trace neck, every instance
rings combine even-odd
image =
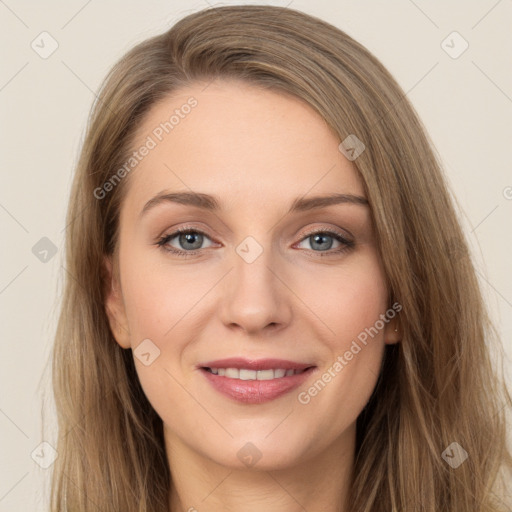
[[[230,511],[259,512],[263,509],[267,512],[346,512],[347,508],[347,497],[350,486],[354,459],[355,437],[355,423],[345,431],[336,441],[311,458],[300,460],[292,467],[264,470],[258,469],[256,465],[249,468],[244,468],[221,465],[197,452],[184,443],[164,426],[166,449],[168,456],[172,479],[169,497],[170,503],[170,512],[226,512]]]

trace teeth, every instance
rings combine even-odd
[[[298,370],[288,369],[290,370],[280,369],[254,370],[248,369],[226,368],[210,368],[209,370],[214,374],[234,379],[247,380],[270,380],[287,376],[291,376],[295,374],[301,373],[305,370]]]
[[[234,368],[226,368],[225,373],[225,377],[232,378],[239,378],[239,370]]]
[[[257,371],[253,370],[244,369],[240,369],[239,372],[239,377],[237,377],[234,371],[232,375],[231,374],[227,376],[231,376],[234,378],[238,378],[242,380],[256,380],[257,378]],[[271,378],[273,377],[273,373],[272,371]]]

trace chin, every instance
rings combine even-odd
[[[238,470],[243,469],[250,471],[270,471],[286,469],[295,466],[306,459],[304,452],[305,447],[303,442],[298,444],[290,442],[286,443],[284,439],[275,439],[271,440],[255,437],[251,441],[249,437],[239,438],[233,440],[218,453],[210,453],[210,458],[220,465]]]

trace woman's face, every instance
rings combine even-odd
[[[167,447],[181,445],[223,466],[242,467],[257,463],[259,468],[285,468],[354,441],[355,423],[376,385],[385,344],[397,341],[386,300],[387,291],[364,189],[353,163],[338,149],[340,142],[316,111],[298,99],[235,81],[222,80],[209,84],[193,84],[154,106],[140,127],[133,149],[139,165],[128,173],[129,186],[120,213],[119,263],[120,287],[114,282],[106,302],[113,333],[121,347],[133,349],[138,378],[150,402],[163,421]],[[354,199],[330,203],[312,199],[342,194]],[[221,368],[216,375],[205,367]]]

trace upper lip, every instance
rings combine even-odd
[[[256,370],[283,369],[287,370],[291,369],[298,370],[303,370],[313,366],[315,366],[309,363],[303,363],[287,360],[271,358],[273,359],[250,359],[238,357],[228,358],[211,361],[199,364],[198,368],[231,368]]]

